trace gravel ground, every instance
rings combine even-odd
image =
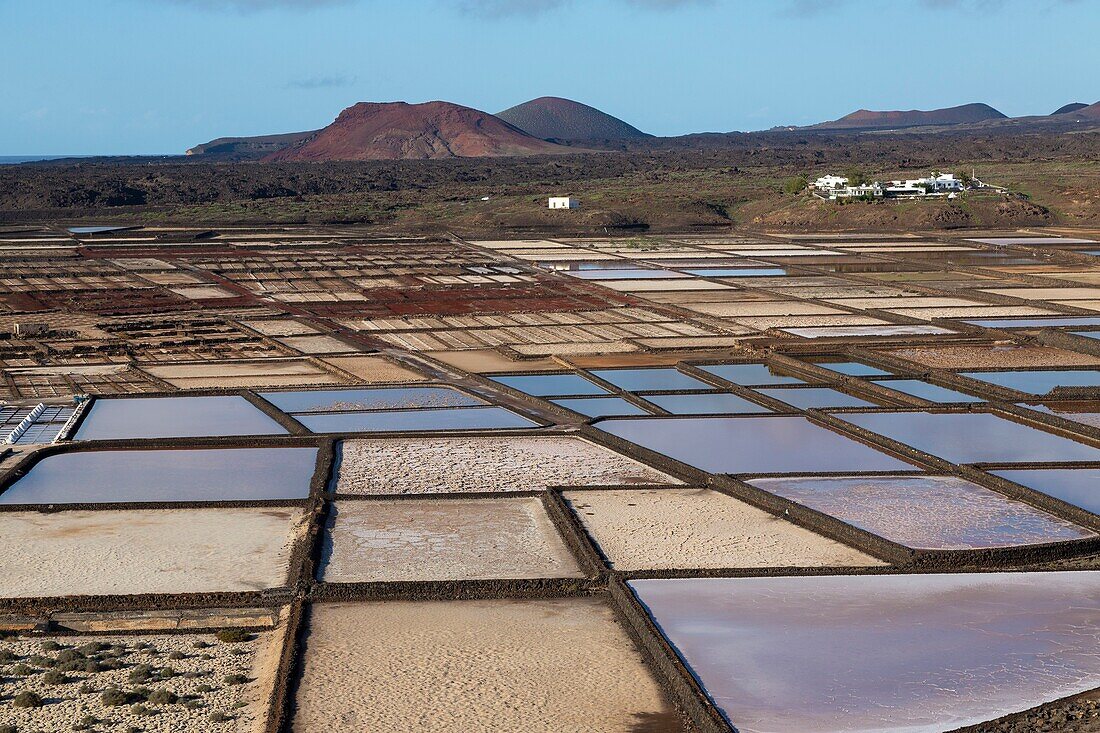
[[[186,634],[59,637],[55,639],[19,638],[0,640],[0,723],[16,726],[17,733],[51,733],[71,730],[163,733],[198,731],[213,733],[252,733],[262,730],[277,661],[277,632],[262,632],[240,642],[221,641],[213,634]],[[17,707],[17,695],[28,690],[38,694],[44,702],[40,707]],[[123,704],[108,705],[104,693],[114,687],[125,692]],[[51,684],[58,675],[66,681]]]

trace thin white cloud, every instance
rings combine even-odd
[[[286,83],[287,88],[307,90],[348,87],[353,85],[357,81],[357,77],[350,77],[342,75],[332,75],[328,76],[316,76],[293,80]]]

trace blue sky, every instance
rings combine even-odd
[[[296,131],[323,126],[354,101],[453,101],[493,112],[540,95],[564,96],[597,106],[653,134],[764,129],[779,124],[806,124],[834,118],[856,109],[933,108],[983,100],[1009,115],[1044,114],[1067,102],[1100,100],[1094,72],[1100,67],[1100,2],[1091,0],[379,0],[0,0],[0,62],[5,70],[0,106],[0,155],[174,153],[214,137]]]

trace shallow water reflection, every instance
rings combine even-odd
[[[897,543],[915,549],[953,550],[1007,547],[1072,540],[1095,536],[1094,532],[960,478],[936,476],[902,477],[832,477],[759,479],[749,482],[761,489],[799,503]]]
[[[990,414],[980,413],[945,413],[897,412],[850,414],[839,416],[844,420],[926,452],[957,463],[998,462],[1045,462],[1088,460],[1100,460],[1100,450]]]
[[[222,396],[168,397],[109,399],[97,399],[83,420],[75,436],[76,440],[113,440],[137,438],[160,438],[287,434],[287,430],[240,395]]]
[[[900,470],[912,469],[910,465],[813,423],[801,416],[763,416],[759,417],[666,418],[607,420],[595,424],[602,430],[701,469],[716,473],[756,473]]]
[[[742,733],[933,733],[975,724],[1100,685],[1100,632],[1095,613],[1100,604],[1100,572],[1054,572],[835,577],[678,579],[630,581],[630,585],[720,709]]]
[[[298,499],[308,495],[310,481],[316,465],[317,449],[312,447],[231,449],[79,451],[48,456],[35,465],[28,473],[0,495],[0,504],[35,504],[204,501]]]

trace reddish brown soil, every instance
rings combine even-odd
[[[385,160],[507,156],[569,152],[564,148],[533,137],[487,113],[451,103],[435,101],[422,104],[395,103],[359,103],[344,110],[333,123],[302,143],[276,152],[266,157],[267,161]]]

